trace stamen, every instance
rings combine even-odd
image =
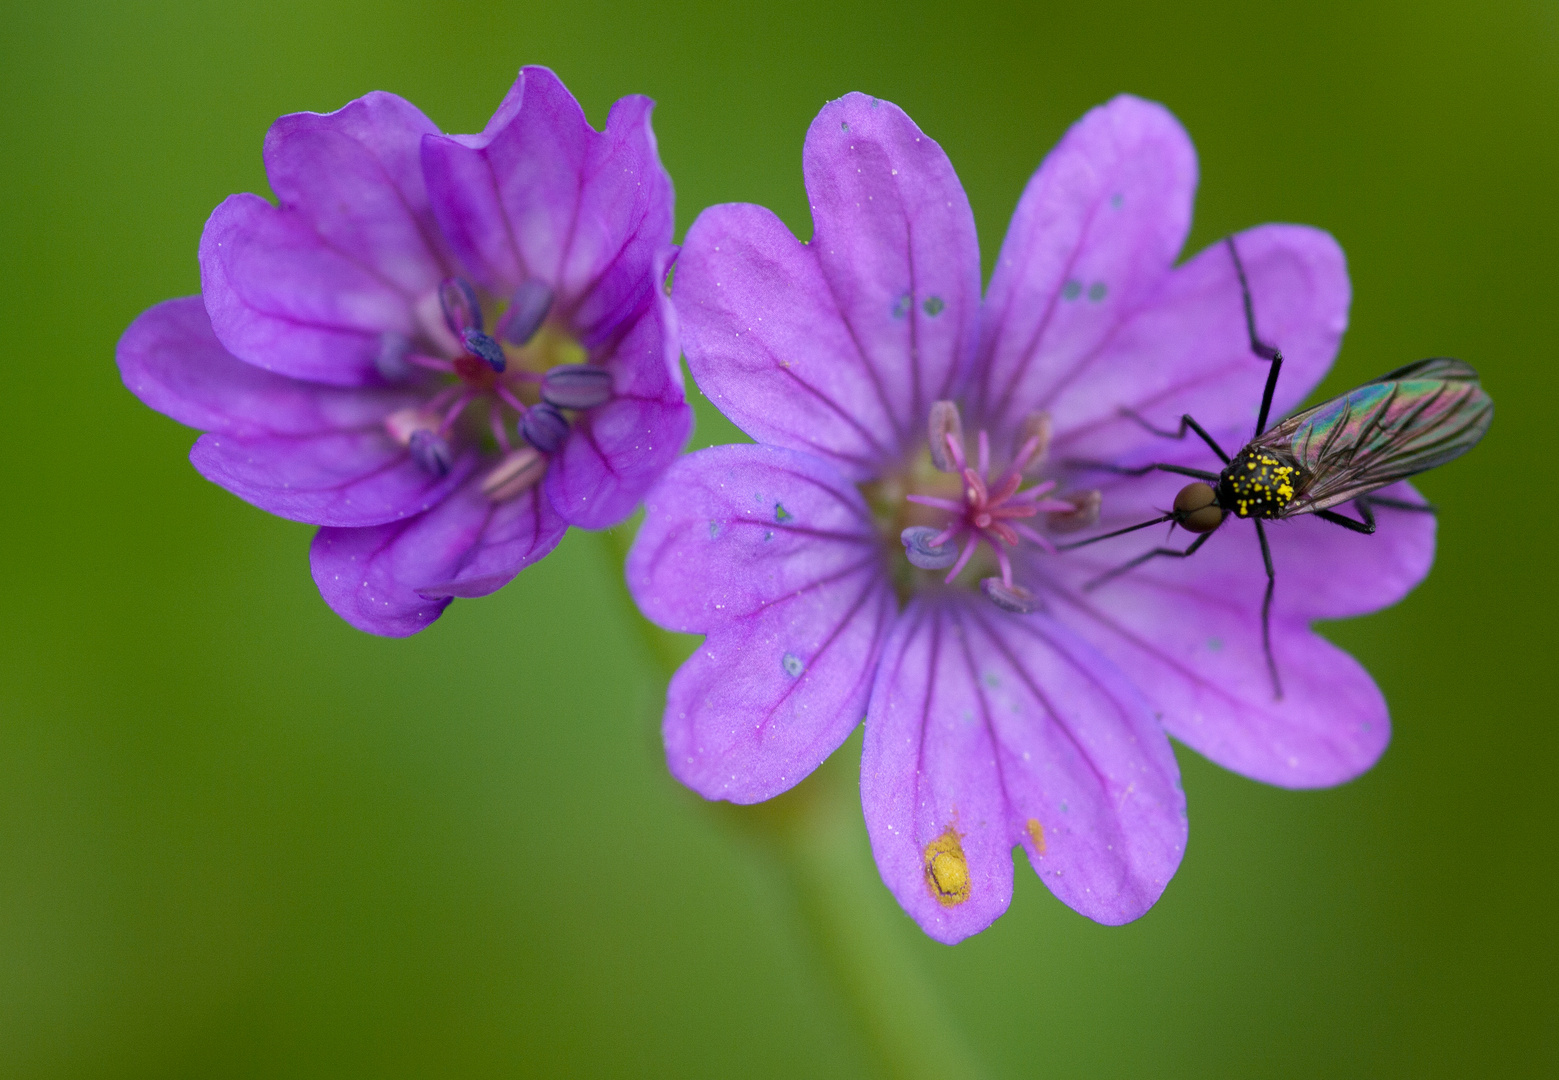
[[[965,506],[963,502],[931,496],[911,494],[904,497],[907,501],[956,513],[962,511]]]
[[[562,445],[569,432],[569,423],[560,411],[553,406],[543,402],[526,410],[520,421],[520,432],[530,444],[543,453],[552,453]]]
[[[978,472],[981,477],[989,475],[990,455],[990,443],[987,431],[983,427],[979,432],[977,437],[978,455]]]
[[[1036,530],[1024,524],[1016,523],[1011,526],[1014,532],[1038,546],[1049,554],[1053,555],[1058,554],[1058,549],[1048,538]]]
[[[1012,571],[1011,560],[1004,548],[998,545],[993,547],[997,556],[1003,584],[1010,589],[1012,585]]]
[[[963,466],[961,460],[955,468],[953,457],[948,452],[948,439],[961,446],[963,439],[960,413],[956,404],[950,401],[936,401],[931,407],[928,422],[928,440],[932,462],[938,470],[946,472],[961,470]]]
[[[383,425],[387,433],[401,446],[408,446],[413,433],[421,429],[432,429],[436,424],[436,407],[422,408],[409,407],[394,411],[384,418]]]
[[[1096,489],[1090,489],[1069,494],[1056,501],[1063,503],[1065,509],[1058,507],[1051,510],[1047,519],[1048,528],[1056,532],[1074,532],[1093,526],[1099,519],[1103,493]]]
[[[554,299],[552,290],[543,282],[533,279],[521,285],[512,295],[510,305],[494,331],[498,337],[514,345],[523,346],[533,338],[547,317]]]
[[[491,337],[477,329],[466,329],[461,336],[466,349],[484,361],[495,373],[502,373],[506,367],[506,358],[501,346]]]
[[[901,533],[901,541],[905,548],[906,559],[913,565],[924,570],[940,570],[948,568],[958,559],[958,550],[955,545],[943,542],[941,534],[929,527],[918,526],[904,529]]]
[[[529,408],[519,400],[507,386],[500,382],[494,388],[497,395],[502,401],[522,416]]]
[[[1043,610],[1044,605],[1040,599],[1028,589],[1020,585],[1013,584],[994,577],[981,579],[981,588],[987,598],[999,608],[1014,614],[1028,614]]]
[[[425,428],[420,428],[410,434],[408,448],[414,461],[427,472],[436,477],[441,477],[447,474],[452,462],[452,453],[448,442],[436,433]]]
[[[437,430],[440,435],[446,434],[464,410],[473,399],[474,395],[468,392],[459,397],[450,407],[442,419]]]
[[[950,584],[964,568],[972,557],[980,541],[979,533],[973,533],[962,548],[957,560],[944,579],[944,583]]]
[[[488,409],[488,418],[490,429],[501,450],[507,452],[512,449],[507,430],[501,411],[497,404],[489,402]]]
[[[479,303],[471,286],[462,279],[451,277],[443,280],[439,287],[439,299],[446,324],[458,340],[468,330],[483,331],[483,319]]]
[[[448,360],[419,353],[408,352],[403,359],[409,364],[446,374],[452,373],[456,370],[454,364]]]
[[[594,408],[608,401],[612,395],[612,373],[605,368],[586,364],[565,364],[550,369],[543,378],[541,392],[543,400],[557,407],[579,410]]]
[[[523,447],[507,454],[481,481],[481,491],[493,502],[502,502],[513,498],[532,488],[545,474],[548,461],[533,447]]]
[[[943,440],[954,468],[947,471],[967,472],[967,462],[965,457],[963,444],[960,438],[955,438],[952,433],[948,433]]]
[[[1049,412],[1037,411],[1026,415],[1015,439],[1020,448],[1014,458],[1014,465],[1020,472],[1027,473],[1043,462],[1048,453],[1052,430],[1052,422]]]

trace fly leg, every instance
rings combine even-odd
[[[1232,235],[1225,239],[1232,258],[1240,286],[1250,349],[1257,356],[1269,362],[1270,366],[1261,404],[1255,433],[1257,438],[1265,431],[1283,359],[1280,349],[1261,340],[1256,329],[1253,302],[1245,271]]]
[[[1434,514],[1437,508],[1429,504],[1413,503],[1392,498],[1369,495],[1359,497],[1354,501],[1361,520],[1354,520],[1330,510],[1316,511],[1318,517],[1329,522],[1366,535],[1373,534],[1376,530],[1376,522],[1371,508],[1377,506],[1401,510]]]
[[[1214,533],[1208,532],[1199,536],[1184,550],[1162,547],[1157,547],[1130,560],[1085,583],[1083,587],[1084,591],[1089,591],[1131,570],[1156,557],[1187,558],[1194,554]],[[1153,525],[1158,522],[1148,522]]]
[[[1380,506],[1394,509],[1435,514],[1437,513],[1437,508],[1433,504],[1423,503],[1414,503],[1394,498],[1372,495],[1362,497],[1358,502],[1376,506]]]
[[[1226,465],[1231,459],[1214,438],[1189,414],[1182,414],[1178,428],[1173,430],[1158,428],[1135,411],[1124,407],[1119,410],[1121,415],[1135,422],[1149,432],[1160,437],[1183,440],[1188,430],[1194,431]]]
[[[1217,473],[1166,463],[1155,463],[1137,467],[1125,467],[1106,462],[1086,459],[1068,459],[1061,463],[1067,467],[1082,470],[1092,470],[1103,471],[1118,475],[1140,477],[1156,470],[1190,477],[1214,484],[1218,483],[1219,477]]]
[[[1315,512],[1318,518],[1365,535],[1372,535],[1376,530],[1376,523],[1367,501],[1361,497],[1354,502],[1362,520],[1355,520],[1330,510],[1322,510]]]
[[[1267,580],[1262,610],[1262,632],[1263,648],[1273,687],[1275,700],[1280,700],[1284,697],[1271,642],[1270,616],[1275,586],[1275,573],[1269,546],[1262,521],[1253,518],[1260,544]]]

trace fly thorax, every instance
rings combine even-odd
[[[1292,459],[1262,448],[1248,446],[1240,451],[1220,475],[1218,502],[1225,510],[1242,518],[1270,519],[1280,517],[1296,497],[1304,477],[1304,470]]]

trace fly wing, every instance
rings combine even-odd
[[[1462,455],[1482,438],[1492,421],[1493,403],[1480,386],[1475,370],[1461,361],[1448,358],[1431,358],[1394,370],[1339,397],[1286,419],[1255,440],[1255,445],[1292,457],[1305,470],[1306,480],[1283,516],[1314,512],[1341,504],[1368,492],[1428,470]]]

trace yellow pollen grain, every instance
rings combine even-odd
[[[1044,855],[1046,851],[1046,846],[1043,826],[1041,822],[1031,817],[1026,824],[1026,829],[1034,845],[1037,854]]]
[[[962,849],[959,834],[950,825],[940,836],[925,847],[923,854],[924,870],[928,886],[939,903],[945,907],[954,907],[966,901],[970,895],[971,883],[967,860]]]

